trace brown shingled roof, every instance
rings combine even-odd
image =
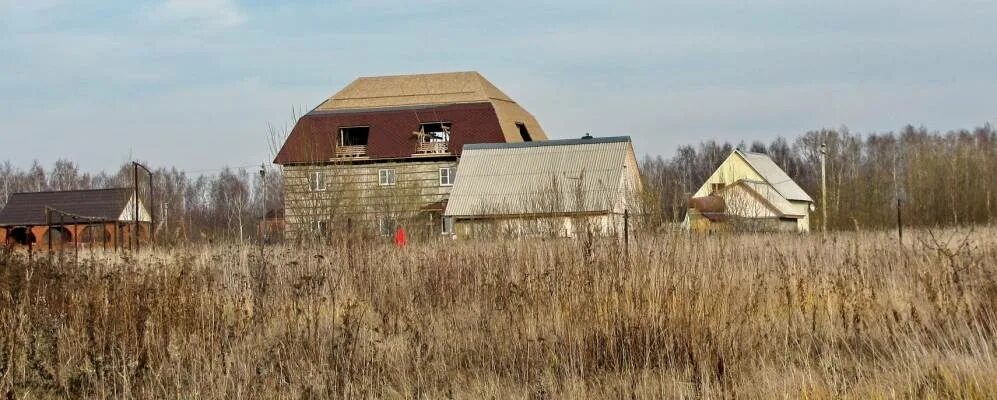
[[[517,123],[524,124],[533,140],[546,140],[546,136],[536,119],[514,101],[476,72],[448,73],[359,78],[298,120],[274,161],[278,164],[315,163],[326,162],[333,158],[340,128],[364,126],[369,127],[369,133],[366,154],[367,159],[383,159],[411,157],[416,151],[417,141],[411,132],[418,131],[420,123],[449,122],[452,126],[450,146],[452,155],[460,155],[464,144],[517,142],[522,140]]]
[[[0,226],[39,225],[44,225],[46,221],[45,207],[50,207],[68,213],[104,221],[117,221],[122,214],[132,195],[132,189],[126,188],[83,190],[16,193],[11,195],[7,204],[0,212]]]

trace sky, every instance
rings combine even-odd
[[[997,18],[997,2],[923,1],[749,1],[663,0],[646,2],[532,1],[289,1],[193,0],[84,2],[54,0],[0,1],[0,158],[26,168],[34,159],[50,167],[58,158],[70,158],[86,171],[112,170],[132,159],[193,172],[254,165],[271,160],[268,125],[289,128],[295,115],[309,110],[359,76],[477,70],[536,116],[550,138],[575,138],[589,132],[596,136],[631,135],[639,155],[673,155],[678,146],[708,140],[739,142],[798,136],[809,130],[847,126],[853,132],[884,132],[910,124],[936,130],[970,128],[997,120],[997,36],[992,26]]]

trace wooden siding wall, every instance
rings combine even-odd
[[[440,168],[457,166],[456,160],[425,160],[350,165],[284,166],[285,222],[288,236],[292,238],[317,233],[317,225],[323,221],[332,232],[351,230],[363,233],[377,233],[379,218],[391,218],[411,234],[418,232],[439,234],[440,225],[439,216],[424,210],[425,206],[447,199],[452,186],[440,186]],[[395,186],[381,186],[379,182],[379,172],[383,169],[393,169],[395,173]],[[324,175],[325,191],[315,191],[310,187],[311,177],[317,171]]]
[[[504,218],[460,219],[455,220],[455,232],[458,238],[465,239],[469,238],[482,239],[509,237],[513,238],[530,237],[547,237],[578,238],[586,236],[590,231],[594,236],[607,237],[616,236],[622,238],[623,230],[623,215],[605,214],[603,215],[544,216],[508,217]]]

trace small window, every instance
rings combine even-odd
[[[369,132],[369,126],[362,126],[360,127],[348,127],[340,128],[338,143],[339,146],[366,146],[368,142]]]
[[[712,183],[711,186],[711,194],[717,192],[721,190],[725,187],[725,183]]]
[[[454,184],[456,176],[456,167],[447,167],[439,169],[440,177],[440,186],[451,186]]]
[[[309,179],[309,186],[311,191],[326,191],[325,177],[324,173],[320,171],[315,171],[310,174]]]
[[[420,130],[422,141],[427,143],[434,142],[449,142],[450,138],[451,126],[451,122],[436,122],[434,123],[426,123],[420,124]]]
[[[520,135],[523,142],[531,142],[532,138],[525,124],[526,123],[518,122],[516,124]]]
[[[387,236],[394,234],[395,230],[396,222],[394,218],[389,216],[383,216],[378,218],[378,228],[380,235]]]
[[[395,185],[396,181],[395,169],[380,169],[379,172],[379,185],[384,186],[391,186]]]
[[[324,237],[328,235],[330,226],[328,220],[316,220],[314,226],[315,231],[320,237]]]
[[[452,235],[454,232],[454,221],[453,217],[441,217],[442,225],[441,234],[446,235]]]

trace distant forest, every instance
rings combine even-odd
[[[846,129],[810,131],[791,141],[780,137],[767,144],[759,142],[733,144],[710,141],[680,147],[672,157],[645,157],[640,164],[647,195],[646,217],[655,225],[680,221],[684,217],[686,201],[735,148],[768,154],[819,203],[820,199],[820,144],[827,143],[828,228],[843,230],[891,227],[895,225],[897,198],[901,198],[905,223],[914,226],[961,225],[997,222],[997,134],[990,124],[971,130],[935,132],[909,126],[898,132],[859,134]],[[197,240],[208,237],[236,238],[253,236],[262,211],[282,208],[282,181],[278,167],[270,169],[264,183],[256,169],[222,169],[210,174],[192,174],[173,168],[154,169],[156,198],[153,207],[160,219],[159,230],[167,230],[166,238]],[[125,187],[132,186],[132,165],[126,164],[113,174],[81,172],[71,160],[58,160],[50,170],[36,162],[25,170],[6,162],[0,165],[0,206],[4,205],[11,193],[33,191]],[[146,177],[140,174],[142,197],[148,194]],[[821,224],[819,210],[813,217],[815,228]],[[265,207],[262,198],[265,184],[267,196]]]
[[[846,129],[811,131],[791,141],[780,137],[767,144],[760,142],[733,144],[710,141],[679,148],[673,158],[647,157],[640,164],[651,206],[665,222],[681,220],[684,216],[686,201],[734,149],[767,154],[820,205],[820,145],[826,142],[827,150],[828,229],[845,230],[892,227],[896,225],[897,197],[901,199],[901,209],[905,224],[915,226],[961,225],[997,222],[997,135],[990,124],[970,130],[960,130],[943,133],[908,126],[898,132],[859,134]],[[822,225],[819,208],[812,219],[815,227]]]

